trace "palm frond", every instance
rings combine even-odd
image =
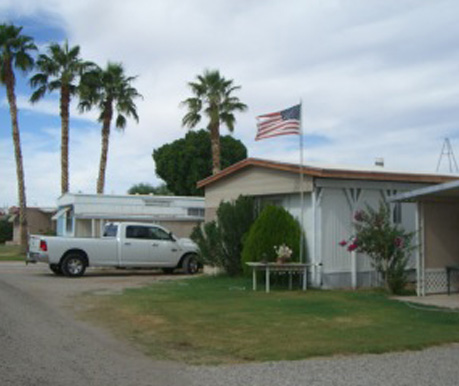
[[[45,93],[46,95],[47,87],[44,85],[40,87],[36,89],[37,90],[33,92],[30,98],[30,100],[32,103],[36,103],[37,102],[44,97]]]
[[[189,111],[191,112],[186,113],[183,118],[182,121],[182,126],[190,128],[194,128],[200,121],[201,119],[201,115],[195,112]]]
[[[115,126],[119,129],[122,130],[125,128],[126,124],[126,119],[124,115],[120,114],[117,115]]]

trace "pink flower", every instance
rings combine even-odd
[[[345,240],[343,240],[339,242],[339,245],[342,247],[346,246],[348,242]]]
[[[403,239],[400,237],[396,237],[394,241],[394,244],[396,248],[402,248],[403,246]]]
[[[358,247],[358,246],[355,242],[351,244],[347,247],[347,249],[350,253],[351,252],[357,249]]]

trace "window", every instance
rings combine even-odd
[[[402,207],[400,202],[398,202],[394,204],[393,213],[392,211],[393,222],[396,224],[401,224],[402,222]]]
[[[150,239],[149,235],[150,237],[149,227],[141,226],[127,226],[126,231],[126,238],[137,239]]]
[[[104,230],[103,237],[116,237],[117,233],[117,229],[118,229],[117,225],[110,223],[106,225]]]
[[[157,240],[171,240],[170,234],[163,230],[159,228],[147,226],[128,226],[126,229],[126,238],[136,239]]]
[[[204,217],[204,208],[189,207],[187,211],[188,215],[188,216],[203,217]]]
[[[171,235],[162,229],[154,227],[151,228],[151,230],[152,238],[158,240],[171,240]]]

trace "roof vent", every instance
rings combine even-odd
[[[376,167],[380,167],[383,168],[384,166],[384,158],[380,157],[376,157],[378,158],[375,158],[375,165]]]

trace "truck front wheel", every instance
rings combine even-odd
[[[184,257],[183,261],[182,266],[185,273],[188,274],[194,274],[198,272],[199,268],[199,265],[196,254],[190,254]]]
[[[86,261],[84,257],[80,254],[76,253],[71,253],[64,257],[61,266],[62,272],[65,276],[72,277],[78,277],[83,275],[86,269]]]

